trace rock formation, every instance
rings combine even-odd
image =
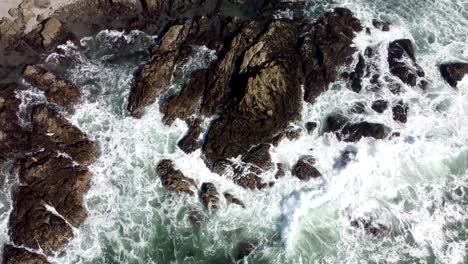
[[[446,63],[448,64],[444,64],[440,65],[440,71],[442,76],[452,87],[456,87],[458,82],[462,80],[465,75],[468,75],[468,63]]]

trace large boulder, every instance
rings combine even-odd
[[[462,80],[465,75],[468,75],[468,63],[446,63],[448,64],[444,64],[440,65],[440,71],[442,76],[452,87],[456,87],[458,82]]]
[[[401,79],[405,83],[409,85],[415,87],[418,83],[418,79],[425,76],[423,69],[417,64],[415,56],[415,52],[411,40],[407,39],[399,39],[401,40],[396,40],[390,43],[388,49],[388,60],[390,71],[391,73]]]
[[[73,39],[73,35],[71,33],[67,32],[64,25],[61,21],[54,17],[47,18],[42,24],[42,28],[39,34],[41,38],[41,44],[44,49],[49,50],[56,48],[60,44],[64,44],[68,39]]]
[[[326,127],[325,132],[334,132],[338,139],[348,142],[356,142],[366,137],[371,137],[377,139],[384,139],[389,135],[390,129],[382,124],[366,122],[354,123],[350,122],[346,119],[340,116],[334,115],[328,117],[326,121]]]
[[[171,191],[186,193],[194,196],[194,191],[191,189],[196,188],[196,184],[194,180],[183,175],[183,173],[175,168],[172,161],[165,159],[160,162],[157,167],[157,173],[161,179],[163,186],[167,189]]]
[[[294,166],[292,171],[293,175],[300,179],[300,180],[307,181],[311,179],[320,177],[322,175],[321,174],[314,166],[316,162],[314,158],[311,156],[302,156]]]
[[[23,74],[24,79],[29,82],[45,93],[45,95],[49,101],[63,107],[68,108],[72,107],[80,102],[80,89],[75,85],[69,81],[63,79],[58,77],[52,73],[37,65],[30,65],[32,66],[27,66]]]

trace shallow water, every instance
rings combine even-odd
[[[252,192],[237,186],[229,179],[211,173],[202,160],[200,150],[188,155],[177,148],[176,143],[188,129],[182,120],[169,127],[162,124],[158,103],[149,108],[141,120],[130,118],[125,108],[134,71],[147,59],[146,49],[155,39],[139,31],[127,35],[114,31],[104,31],[93,37],[83,39],[79,48],[71,44],[62,46],[62,53],[50,55],[45,64],[49,69],[72,80],[83,88],[84,102],[72,113],[66,113],[67,118],[84,131],[99,144],[102,154],[91,168],[94,175],[90,189],[85,198],[89,216],[63,254],[50,261],[61,263],[229,263],[236,261],[240,243],[249,243],[256,247],[245,263],[468,263],[468,105],[468,77],[458,85],[458,91],[450,87],[441,79],[437,69],[439,63],[455,60],[468,61],[468,3],[462,0],[372,1],[319,1],[307,12],[312,20],[336,5],[350,8],[369,28],[373,17],[393,23],[389,32],[373,31],[371,37],[362,32],[355,38],[355,45],[362,53],[367,46],[373,46],[378,55],[374,61],[376,71],[384,75],[389,72],[386,57],[388,42],[401,38],[411,38],[415,44],[417,61],[425,70],[429,85],[427,93],[406,86],[404,93],[397,96],[385,88],[379,93],[363,90],[359,95],[347,89],[342,81],[338,81],[312,105],[304,103],[302,119],[294,125],[300,126],[309,121],[322,122],[329,114],[340,113],[352,119],[383,123],[402,135],[391,140],[364,139],[354,144],[337,141],[334,136],[321,134],[322,126],[312,135],[303,135],[296,141],[283,140],[277,148],[271,148],[272,160],[291,168],[301,155],[312,154],[317,160],[317,167],[324,177],[305,183],[288,174],[270,189]],[[213,182],[220,193],[229,192],[245,201],[246,209],[230,205],[220,198],[220,209],[215,212],[206,212],[196,197],[170,193],[163,189],[155,171],[156,166],[162,158],[170,158],[185,175],[195,179],[199,186],[204,182]],[[370,109],[370,102],[382,97],[392,103],[402,99],[411,105],[407,125],[393,121],[391,109],[379,115]],[[217,56],[203,47],[197,47],[196,56],[179,67],[171,92],[177,92],[181,81],[190,71],[207,66]],[[385,233],[376,236],[349,224],[356,219],[371,221],[375,226],[385,227]],[[11,203],[8,192],[0,205],[0,228],[7,228],[7,216]],[[205,218],[201,227],[195,229],[186,218],[192,212],[197,212]],[[367,113],[362,115],[352,114],[348,111],[355,102],[367,103]],[[346,164],[339,158],[346,149],[356,153]],[[14,180],[1,183],[4,190],[9,190]],[[273,180],[275,171],[271,170],[264,178]],[[0,234],[1,241],[6,241],[8,236]]]

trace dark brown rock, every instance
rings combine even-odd
[[[240,174],[234,178],[234,182],[238,185],[244,188],[252,190],[257,189],[262,189],[266,187],[267,185],[265,182],[264,184],[262,180],[257,174],[249,172],[244,173]]]
[[[191,188],[196,188],[196,184],[194,180],[190,178],[184,176],[180,170],[175,169],[172,161],[165,159],[160,162],[157,167],[157,174],[161,177],[162,184],[165,188],[171,191],[187,193],[193,195],[194,193]]]
[[[219,198],[218,199],[219,194],[217,191],[216,187],[211,183],[203,183],[201,187],[201,190],[199,195],[201,201],[205,207],[205,208],[212,209],[216,209],[218,208]]]
[[[191,120],[189,123],[189,129],[186,135],[177,143],[178,147],[186,153],[188,154],[193,152],[200,148],[200,146],[199,137],[203,130],[200,125],[201,121],[202,120],[196,119],[195,120]]]
[[[321,174],[314,166],[316,161],[315,160],[312,156],[302,156],[294,166],[292,171],[293,175],[300,179],[304,181],[307,181],[313,178],[317,178],[321,176]]]
[[[95,162],[98,156],[96,145],[88,139],[86,135],[77,128],[72,125],[56,111],[49,107],[44,105],[39,105],[32,108],[31,119],[34,137],[32,139],[32,145],[36,144],[36,147],[40,146],[39,141],[48,142],[49,146],[51,142],[57,150],[65,153],[71,157],[74,161],[83,166],[87,166]]]
[[[41,23],[41,29],[39,34],[41,39],[41,44],[44,49],[49,50],[55,49],[58,45],[66,43],[67,40],[75,38],[71,33],[67,32],[64,25],[61,21],[54,17],[50,17]]]
[[[286,175],[284,167],[284,164],[280,163],[277,163],[277,171],[275,175],[275,178],[278,179],[284,177]]]
[[[79,227],[86,218],[86,211],[83,206],[83,195],[87,191],[91,175],[87,169],[77,166],[69,158],[61,156],[56,152],[46,150],[20,160],[16,166],[21,184],[15,193],[14,209],[11,215],[11,238],[16,245],[24,245],[33,249],[42,249],[47,254],[52,254],[59,251],[73,236],[72,227]]]
[[[349,79],[350,77],[350,84],[351,88],[354,92],[359,93],[362,89],[362,78],[364,75],[366,67],[366,63],[364,57],[361,55],[359,55],[358,62],[355,68],[354,72],[351,73]]]
[[[415,54],[413,46],[409,39],[401,39],[392,42],[389,44],[388,53],[388,61],[391,73],[401,79],[405,83],[413,87],[417,85],[418,78],[425,76],[424,72],[420,66],[416,62]]]
[[[327,13],[314,24],[310,34],[305,35],[303,41],[301,51],[304,63],[306,80],[305,95],[305,101],[313,103],[316,97],[326,90],[329,84],[337,80],[338,75],[337,71],[338,67],[348,64],[352,62],[352,56],[356,50],[352,45],[355,32],[361,31],[362,27],[360,23],[349,10],[342,8],[338,8],[331,12]]]
[[[388,107],[388,102],[386,100],[380,99],[373,102],[371,108],[378,113],[383,113]]]
[[[269,170],[272,166],[271,158],[269,152],[271,145],[267,144],[260,144],[260,145],[253,147],[246,155],[242,157],[242,161],[249,164],[253,165],[255,169],[254,171],[258,173],[260,173],[265,170]]]
[[[234,197],[232,194],[228,193],[224,193],[224,196],[227,201],[231,203],[236,204],[242,207],[242,208],[246,208],[245,207],[244,203],[240,200]]]
[[[319,125],[315,122],[307,122],[305,125],[306,131],[307,129],[308,134],[312,134],[318,126]]]
[[[374,27],[383,31],[389,31],[390,29],[390,23],[382,21],[375,19],[373,19],[372,22],[372,24]]]
[[[41,255],[31,252],[23,248],[18,248],[10,245],[6,245],[4,248],[3,260],[2,263],[5,264],[47,264],[49,263],[45,257]]]
[[[393,106],[392,110],[393,114],[393,118],[394,120],[402,123],[406,123],[407,121],[407,117],[409,109],[409,108],[408,104],[403,102],[404,101],[398,101],[395,106]]]
[[[448,64],[444,64],[440,65],[440,71],[442,76],[452,87],[456,87],[458,82],[462,80],[464,76],[468,74],[468,63],[446,63]]]
[[[45,95],[49,101],[58,105],[66,108],[70,108],[79,103],[81,95],[78,87],[69,81],[62,79],[58,77],[52,73],[37,65],[33,65],[31,66],[27,66],[22,76],[30,83],[38,88],[45,93]]]
[[[326,124],[326,128],[325,132],[334,132],[338,139],[348,142],[356,142],[360,140],[365,137],[372,137],[376,139],[383,139],[387,137],[389,133],[389,128],[381,124],[365,122],[356,123],[352,123],[348,122],[345,118],[338,116],[331,116],[327,118]]]

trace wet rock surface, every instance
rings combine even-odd
[[[187,123],[189,123],[189,129],[186,135],[183,136],[181,140],[177,143],[178,147],[186,153],[188,154],[193,152],[200,148],[200,145],[199,138],[203,130],[201,126],[200,125],[201,120],[197,119],[193,120],[191,120]]]
[[[415,87],[418,83],[418,79],[425,76],[423,69],[417,64],[415,56],[415,52],[411,40],[407,39],[400,39],[390,43],[388,49],[388,61],[391,73],[401,79],[405,83],[409,85]]]
[[[158,175],[161,179],[162,185],[167,189],[171,191],[186,193],[194,196],[194,191],[191,189],[196,189],[196,184],[194,180],[183,175],[183,173],[175,168],[172,161],[165,159],[160,162],[157,167],[156,171]]]
[[[386,100],[380,99],[373,102],[371,108],[378,113],[383,113],[386,109],[387,111],[388,106],[388,102]]]
[[[297,162],[294,166],[292,170],[292,174],[301,180],[306,181],[307,181],[314,178],[318,178],[322,175],[321,174],[314,166],[316,162],[316,160],[311,156],[302,156]]]
[[[232,194],[228,193],[224,193],[224,196],[226,200],[230,203],[236,204],[243,208],[245,208],[245,204],[239,199],[233,196]]]
[[[216,209],[218,208],[219,198],[219,194],[214,184],[210,183],[203,183],[201,187],[200,194],[199,193],[200,199],[205,208],[212,209]]]
[[[24,79],[29,82],[33,85],[38,88],[45,93],[45,95],[50,102],[66,108],[69,108],[79,103],[81,94],[79,88],[75,85],[68,81],[58,77],[52,73],[37,65],[33,65],[31,66],[27,66],[23,74]]]
[[[49,263],[45,257],[41,255],[33,253],[27,250],[22,248],[18,248],[13,246],[8,245],[4,247],[4,252],[3,259],[2,263],[7,264],[45,264]]]
[[[465,75],[468,75],[468,63],[448,63],[446,64],[441,64],[439,68],[442,76],[452,87],[456,87],[458,82],[462,80]]]
[[[408,116],[409,106],[408,104],[403,102],[404,101],[398,101],[392,109],[393,117],[394,120],[402,123],[406,123],[407,121]]]
[[[338,116],[331,116],[327,118],[327,127],[325,132],[334,132],[338,139],[348,142],[356,142],[366,137],[371,137],[377,139],[383,139],[387,137],[390,131],[391,130],[382,124],[366,122],[353,123],[342,117]]]

